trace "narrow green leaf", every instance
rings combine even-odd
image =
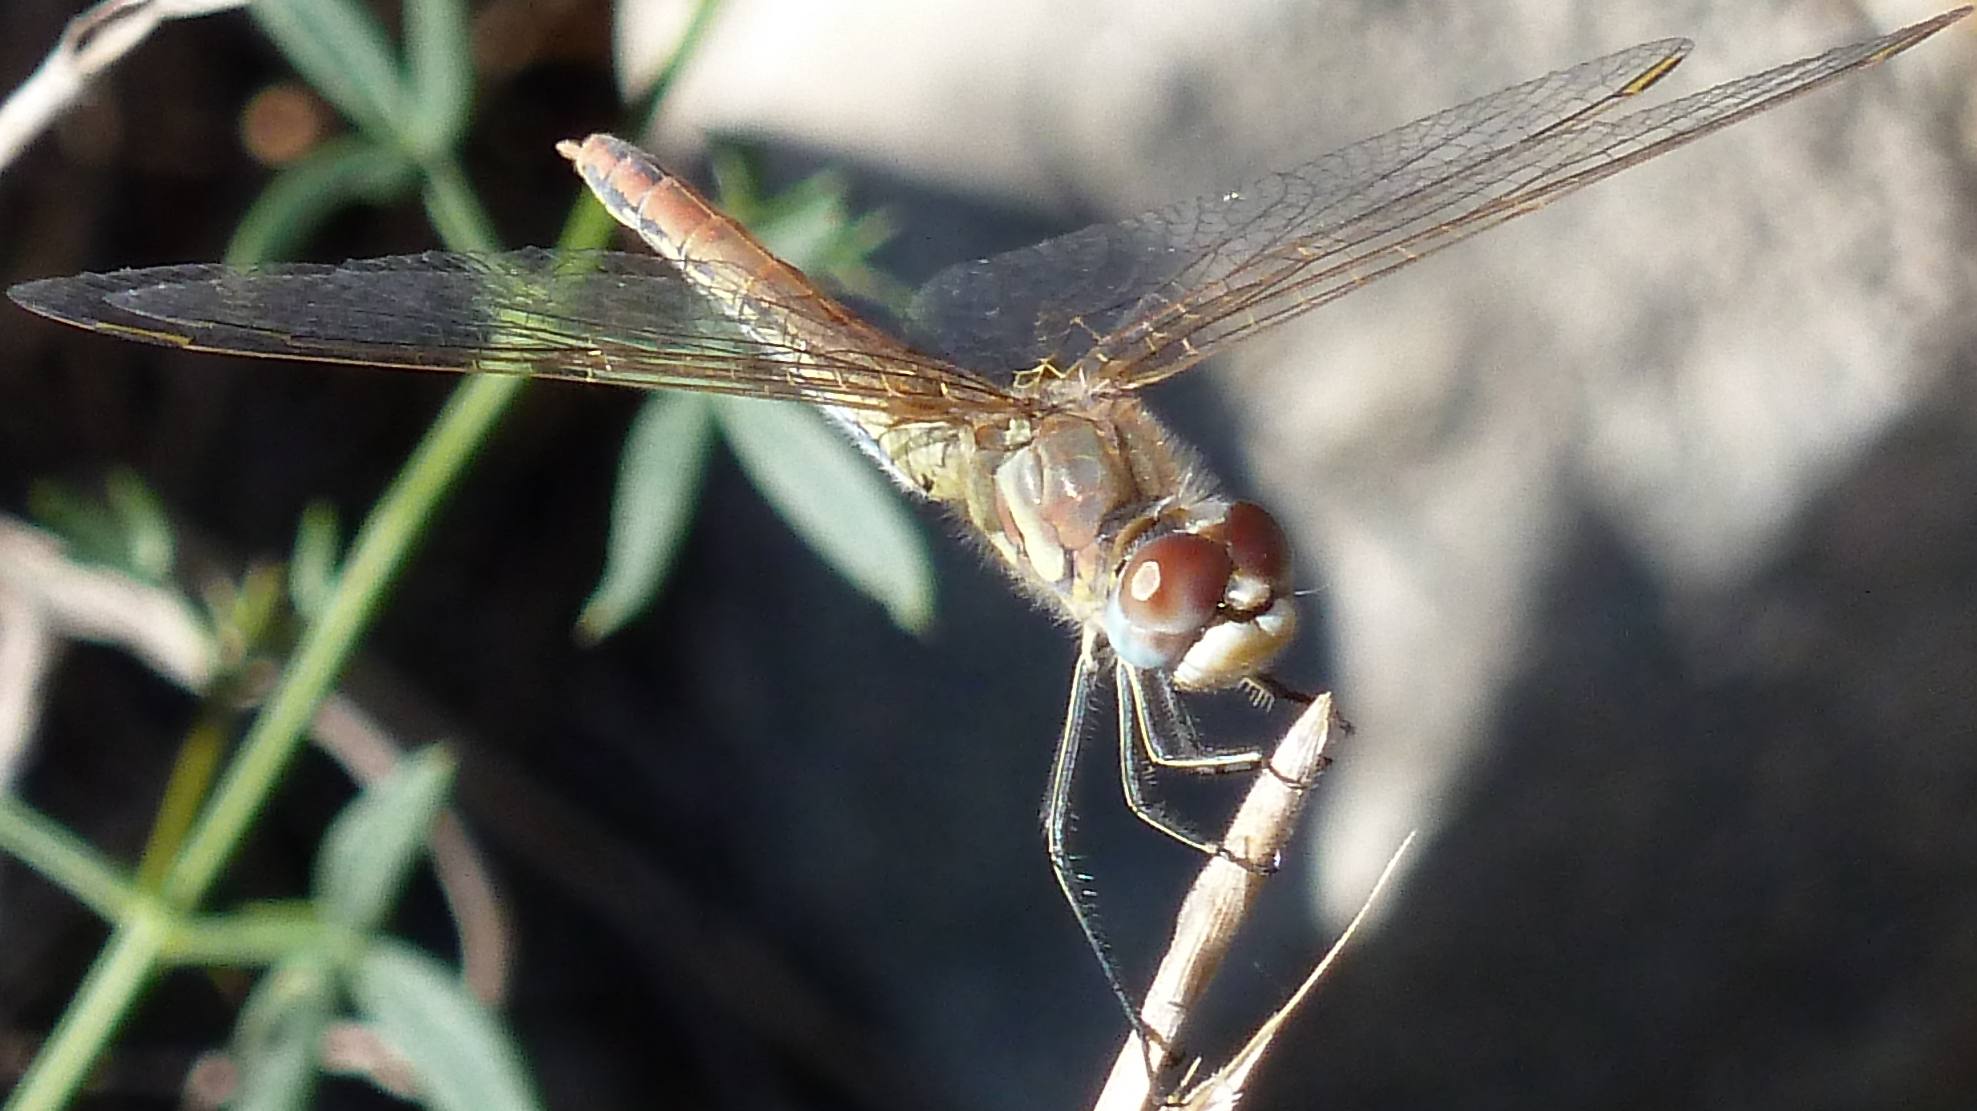
[[[842,174],[828,169],[811,175],[773,196],[761,196],[759,175],[747,147],[729,143],[715,145],[710,158],[720,207],[747,226],[771,251],[809,273],[825,277],[839,289],[899,312],[911,301],[912,290],[871,263],[871,257],[896,235],[897,227],[888,212],[878,208],[854,217],[849,184]]]
[[[450,156],[428,158],[423,167],[426,177],[422,198],[430,222],[442,241],[452,250],[490,252],[499,249],[499,241],[493,233],[491,220],[454,160]]]
[[[137,473],[124,467],[111,472],[106,482],[107,501],[119,524],[128,567],[146,582],[164,582],[171,574],[175,561],[175,539],[170,521],[161,501]]]
[[[421,152],[436,153],[452,149],[466,127],[472,95],[471,36],[464,4],[459,0],[407,0],[405,11],[406,55],[414,144]]]
[[[838,242],[849,221],[846,185],[841,175],[826,170],[807,178],[769,200],[749,226],[772,252],[806,270],[816,268],[835,255]]]
[[[264,646],[281,615],[284,597],[283,577],[278,568],[263,563],[249,567],[232,592],[225,611],[215,613],[215,631],[222,643],[223,659],[240,662]]]
[[[714,186],[714,196],[720,209],[734,219],[746,225],[760,235],[757,225],[767,205],[762,196],[760,177],[753,151],[749,146],[726,142],[715,142],[709,152],[709,166]]]
[[[447,1111],[519,1111],[540,1106],[515,1043],[499,1019],[466,990],[458,975],[435,959],[400,942],[381,938],[366,950],[349,974],[348,987],[359,1009],[387,1043],[407,1060],[416,1075],[421,1099],[427,1106]]]
[[[61,539],[71,557],[79,561],[121,567],[124,555],[116,521],[106,506],[82,495],[66,483],[43,479],[32,482],[28,495],[29,516],[38,524]]]
[[[722,398],[712,401],[724,435],[744,470],[792,529],[854,586],[886,607],[895,624],[917,634],[926,630],[933,610],[933,576],[924,540],[898,496],[872,464],[819,414],[795,405]]]
[[[307,506],[302,513],[288,567],[287,581],[290,602],[296,613],[306,619],[313,617],[334,587],[340,555],[339,524],[335,508],[326,502],[317,501]]]
[[[843,227],[819,265],[821,272],[829,275],[841,288],[854,295],[882,305],[901,318],[905,318],[915,290],[870,261],[870,257],[897,235],[899,228],[889,212],[881,209],[867,212]]]
[[[417,168],[399,148],[349,135],[326,143],[308,156],[282,169],[270,180],[236,226],[224,259],[229,265],[248,266],[274,259],[293,257],[332,213],[350,202],[381,204],[411,189],[418,181]]]
[[[286,959],[261,977],[241,1009],[230,1046],[239,1074],[237,1086],[227,1105],[232,1111],[286,1111],[307,1106],[318,1076],[319,1043],[335,998],[335,984],[320,956],[314,954]]]
[[[161,584],[169,580],[175,543],[169,522],[157,497],[132,472],[116,472],[106,482],[106,494],[101,500],[54,481],[37,481],[30,486],[28,501],[30,515],[43,527],[61,537],[72,559],[115,569],[147,583]]]
[[[401,142],[408,134],[409,96],[399,67],[382,28],[363,7],[351,0],[259,0],[248,9],[294,67],[321,94],[363,130]]]
[[[446,750],[434,745],[406,757],[389,777],[370,785],[338,815],[325,835],[315,868],[314,894],[325,918],[359,931],[373,930],[390,910],[412,865],[420,859],[430,826],[445,800],[456,764]]]
[[[621,457],[613,503],[604,569],[578,620],[579,637],[593,643],[615,632],[647,606],[667,576],[689,524],[698,495],[712,431],[709,401],[702,396],[678,392],[659,392],[646,399],[634,420]]]

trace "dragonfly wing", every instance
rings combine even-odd
[[[1649,43],[1578,65],[1422,119],[1236,190],[1093,228],[941,273],[921,290],[912,313],[921,343],[971,366],[1032,367],[1045,360],[1119,389],[1139,388],[1188,368],[1223,346],[1323,304],[1428,254],[1587,185],[1906,49],[1970,13],[1965,7],[1891,33],[1615,118],[1609,110],[1663,78],[1691,49],[1684,39]]]
[[[1100,224],[997,256],[948,268],[922,286],[911,311],[917,339],[967,365],[1030,367],[1047,358],[1068,367],[1106,336],[1154,307],[1182,302],[1191,292],[1226,280],[1263,258],[1330,230],[1348,227],[1435,183],[1459,178],[1482,161],[1565,120],[1591,115],[1674,65],[1691,47],[1684,39],[1643,44],[1514,86],[1330,152],[1303,166],[1269,175],[1223,195],[1196,198],[1113,223]]]
[[[881,352],[831,347],[820,328],[778,330],[763,323],[777,314],[816,313],[812,305],[764,306],[747,328],[669,261],[613,252],[562,252],[528,249],[491,256],[433,252],[336,264],[281,264],[245,269],[196,264],[33,281],[8,291],[18,304],[59,321],[132,339],[203,351],[416,369],[489,372],[791,400],[934,419],[956,413],[1006,411],[1017,403],[1001,390],[944,362],[899,349]]]

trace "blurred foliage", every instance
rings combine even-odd
[[[233,1048],[240,1083],[233,1106],[293,1107],[305,1104],[324,1065],[320,1037],[335,1015],[353,1010],[411,1065],[411,1090],[431,1106],[526,1108],[537,1102],[511,1036],[450,969],[380,932],[452,782],[452,761],[434,750],[401,760],[394,774],[360,792],[322,841],[312,899],[273,910],[255,905],[206,916],[197,907],[250,830],[427,513],[501,409],[503,391],[486,387],[439,425],[377,507],[348,560],[339,561],[335,518],[317,507],[302,516],[288,591],[278,570],[260,567],[202,594],[216,663],[161,804],[142,863],[134,877],[20,800],[0,794],[0,845],[111,922],[110,940],[7,1100],[8,1109],[56,1109],[74,1100],[123,1019],[163,968],[185,964],[266,968],[238,1019]],[[469,32],[462,0],[406,0],[406,54],[401,61],[366,8],[352,0],[260,0],[252,10],[291,61],[360,131],[275,177],[238,227],[228,259],[245,265],[289,250],[336,208],[353,200],[380,201],[419,183],[435,226],[458,250],[492,246],[493,236],[451,158],[465,128],[472,87]],[[63,538],[74,558],[110,567],[149,584],[169,586],[176,559],[172,528],[159,502],[136,476],[118,473],[100,499],[44,482],[31,495],[31,512]],[[287,624],[284,597],[312,621],[285,673],[224,770],[216,770],[234,716],[257,692],[254,664]]]
[[[51,480],[38,481],[30,489],[28,507],[33,520],[62,540],[70,557],[78,562],[106,567],[155,586],[169,581],[177,558],[174,531],[160,500],[140,476],[127,469],[117,469],[106,478],[101,498]]]
[[[613,499],[605,562],[599,580],[578,619],[578,636],[591,643],[610,635],[644,611],[661,587],[690,528],[714,428],[709,398],[682,392],[661,392],[647,399],[636,414],[624,444]]]
[[[319,501],[306,507],[300,518],[289,564],[287,579],[290,603],[297,615],[305,619],[315,618],[327,600],[335,584],[337,565],[341,558],[339,525],[334,507]]]
[[[214,640],[215,669],[167,785],[142,862],[132,876],[18,800],[0,796],[0,845],[108,919],[114,929],[106,948],[9,1099],[8,1108],[58,1108],[73,1099],[121,1020],[162,968],[188,964],[263,969],[238,1017],[230,1048],[238,1079],[232,1106],[266,1108],[306,1105],[324,1068],[320,1041],[334,1022],[364,1022],[410,1071],[370,1077],[386,1090],[444,1108],[532,1108],[537,1099],[513,1038],[450,967],[382,932],[452,782],[452,760],[434,749],[403,759],[390,777],[364,787],[322,838],[309,899],[202,914],[198,906],[248,832],[420,529],[521,383],[474,377],[465,384],[347,545],[333,511],[315,504],[301,515],[287,572],[264,566],[204,589],[198,611]],[[238,223],[225,260],[241,267],[294,254],[343,206],[399,202],[416,189],[439,236],[451,250],[492,250],[497,242],[453,155],[470,118],[473,78],[463,0],[406,0],[401,54],[366,6],[353,0],[258,0],[253,15],[313,88],[356,127],[274,175]],[[770,503],[825,560],[909,630],[925,627],[933,591],[924,542],[895,490],[813,410],[656,393],[637,416],[622,457],[605,571],[579,622],[585,636],[603,637],[643,609],[661,585],[694,511],[707,455],[717,438],[727,442]],[[720,200],[774,250],[851,295],[897,307],[908,294],[869,261],[894,231],[883,213],[855,213],[843,178],[825,172],[769,195],[745,152],[723,146],[714,157]],[[115,473],[99,498],[48,482],[33,491],[32,511],[82,559],[169,589],[177,560],[172,526],[159,501],[135,474]],[[600,247],[611,231],[586,196],[561,246]],[[651,97],[662,96],[715,7],[704,2]],[[307,622],[279,681],[267,686],[268,669],[294,630],[290,610]],[[238,749],[226,752],[237,716],[260,707]]]

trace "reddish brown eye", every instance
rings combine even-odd
[[[1121,612],[1133,625],[1145,630],[1164,633],[1193,633],[1208,624],[1221,601],[1232,570],[1231,559],[1222,546],[1194,534],[1174,533],[1151,540],[1136,551],[1123,572],[1118,597]]]
[[[1238,501],[1231,504],[1226,517],[1228,547],[1235,567],[1275,585],[1285,585],[1290,569],[1289,541],[1281,528],[1270,514],[1255,503]]]

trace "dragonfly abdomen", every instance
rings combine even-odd
[[[929,361],[892,336],[866,323],[817,287],[800,270],[774,255],[740,224],[722,212],[685,181],[661,168],[648,154],[613,136],[594,133],[580,143],[565,141],[557,146],[610,214],[671,263],[709,303],[711,310],[753,341],[758,356],[780,369],[801,399],[827,405],[840,399],[871,413],[886,410],[901,418],[945,415],[957,387],[945,365],[929,376]],[[970,401],[1006,409],[1007,396],[969,384]]]

